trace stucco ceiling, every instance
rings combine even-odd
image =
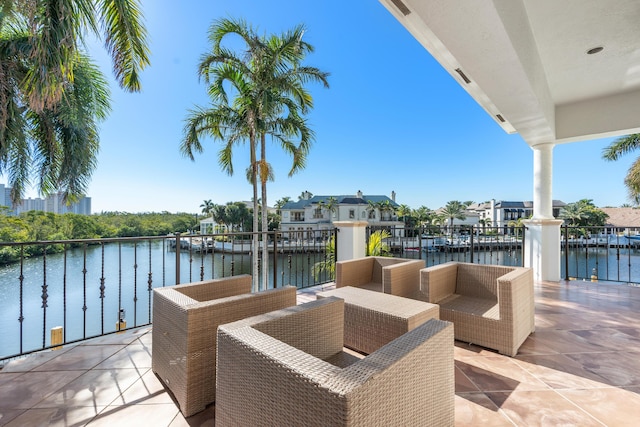
[[[398,20],[491,116],[508,133],[518,132],[529,145],[569,142],[640,132],[640,0],[379,0]],[[586,54],[594,47],[604,47],[600,53]]]

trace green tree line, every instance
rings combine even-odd
[[[38,211],[31,211],[15,216],[0,215],[0,242],[21,242],[124,237],[159,236],[179,232],[184,233],[197,227],[197,220],[195,214],[162,212],[158,213],[141,213],[107,212],[89,216],[70,213],[60,214]]]
[[[0,243],[5,242],[10,243],[88,239],[123,237],[160,236],[178,232],[184,233],[197,227],[197,220],[195,214],[185,213],[140,213],[106,212],[89,216],[70,213],[60,214],[38,211],[30,211],[16,216],[9,216],[4,213],[0,213]],[[48,254],[63,251],[64,245],[57,245],[27,245],[23,247],[15,246],[0,246],[0,264],[16,261],[22,256],[34,256],[41,255],[46,250]]]

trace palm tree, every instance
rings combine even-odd
[[[449,225],[452,226],[454,219],[465,220],[466,218],[465,211],[467,206],[459,201],[449,201],[442,210],[442,214],[449,220]]]
[[[374,219],[375,217],[375,213],[379,208],[379,207],[377,203],[372,201],[373,200],[368,200],[367,203],[368,203],[367,210],[368,213],[370,218],[371,216],[372,211],[374,214]]]
[[[388,220],[387,216],[385,214],[388,212],[394,213],[395,212],[395,208],[390,202],[387,198],[378,202],[377,204],[378,210],[379,208],[381,220],[383,219]]]
[[[211,214],[215,205],[210,199],[208,200],[204,200],[200,207],[202,210],[202,214],[206,216],[212,215]]]
[[[328,197],[324,204],[324,209],[332,214],[335,213],[338,208],[338,201],[335,197],[331,196],[329,197]]]
[[[275,202],[274,206],[278,215],[281,215],[281,210],[285,204],[286,205],[290,200],[291,202],[291,198],[287,196],[284,197],[280,199]]]
[[[571,203],[563,207],[560,213],[559,218],[563,219],[570,225],[578,225],[585,216],[585,206],[578,203]]]
[[[404,204],[403,204],[398,207],[397,212],[398,216],[403,219],[401,220],[406,223],[406,218],[412,214],[412,210],[408,205]]]
[[[313,194],[307,191],[304,191],[298,196],[298,200],[303,200],[308,198],[312,198],[313,196]]]
[[[630,152],[640,148],[640,134],[632,134],[617,139],[604,149],[602,155],[605,160],[612,161],[616,161],[622,156]],[[624,180],[625,186],[627,187],[629,199],[636,205],[640,205],[640,156],[630,167]]]
[[[275,176],[270,164],[266,160],[266,137],[278,142],[293,159],[290,176],[304,167],[314,133],[309,129],[303,116],[312,106],[312,98],[304,87],[304,83],[311,81],[320,81],[327,87],[327,75],[312,67],[301,66],[301,62],[313,48],[301,40],[305,28],[301,26],[279,36],[258,36],[255,30],[243,21],[224,19],[216,22],[210,28],[209,37],[212,44],[212,54],[203,56],[199,68],[199,73],[209,85],[209,93],[212,98],[213,109],[191,111],[185,127],[185,137],[181,145],[181,152],[193,159],[193,151],[202,152],[199,136],[210,136],[227,142],[219,153],[219,162],[224,170],[232,174],[231,154],[234,146],[248,140],[250,148],[250,160],[246,175],[253,187],[254,215],[253,226],[254,235],[253,242],[253,277],[257,282],[258,274],[259,223],[258,194],[258,179],[261,185],[262,199],[263,275],[263,283],[266,288],[268,277],[268,253],[267,238],[268,226],[266,182]],[[228,35],[240,36],[247,49],[239,55],[221,45]],[[231,104],[225,86],[231,86],[236,94]],[[256,158],[259,143],[260,159]]]
[[[377,230],[370,235],[367,243],[366,252],[366,256],[390,256],[390,249],[388,244],[384,241],[392,236],[388,230]]]
[[[486,227],[491,226],[492,222],[490,218],[482,218],[484,219],[479,219],[479,224],[482,225],[483,234],[486,234]]]
[[[129,91],[139,91],[141,87],[139,77],[140,73],[149,63],[149,51],[146,40],[147,34],[142,22],[143,18],[138,0],[124,0],[116,2],[109,0],[40,0],[36,2],[19,0],[2,1],[2,16],[0,24],[3,30],[16,25],[29,31],[27,38],[20,41],[27,50],[30,60],[39,66],[30,69],[26,75],[21,89],[30,109],[39,112],[46,108],[52,108],[58,105],[65,92],[65,86],[74,83],[75,77],[74,61],[81,50],[84,35],[89,31],[99,38],[104,37],[105,47],[113,60],[113,69],[116,79],[122,88]]]
[[[329,280],[335,279],[335,235],[332,235],[325,247],[325,259],[314,264],[312,269],[313,275],[315,280],[319,280],[323,272]]]
[[[109,93],[107,81],[80,48],[83,35],[88,31],[99,37],[102,28],[108,50],[113,60],[116,78],[123,88],[132,91],[140,90],[139,72],[149,63],[145,29],[142,24],[137,0],[125,0],[118,2],[103,0],[52,0],[28,1],[8,0],[3,2],[0,17],[0,173],[8,175],[14,203],[19,200],[30,183],[32,170],[38,178],[38,190],[44,194],[59,191],[71,199],[84,193],[95,166],[99,144],[97,123],[105,118],[109,110]]]
[[[422,205],[417,209],[413,212],[413,214],[417,219],[420,225],[423,226],[431,223],[434,215],[434,212],[426,206]]]

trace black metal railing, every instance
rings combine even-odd
[[[0,243],[0,321],[4,327],[0,329],[0,361],[48,348],[150,324],[152,320],[152,288],[242,274],[251,274],[253,257],[251,242],[252,233],[229,233],[223,234],[76,240],[14,243]],[[335,229],[319,232],[305,232],[306,239],[295,239],[284,233],[268,232],[269,259],[264,262],[261,249],[258,254],[259,269],[269,268],[268,283],[262,283],[261,276],[254,281],[254,289],[266,289],[290,284],[302,288],[333,280],[332,267],[335,263]],[[52,343],[50,330],[62,326],[62,343]]]
[[[640,283],[640,235],[630,234],[627,230],[631,227],[614,228],[610,226],[602,227],[576,227],[563,225],[561,228],[562,276],[565,280],[602,280],[635,284]]]
[[[409,229],[389,227],[368,227],[367,232],[367,242],[371,233],[380,230],[386,230],[391,237],[383,239],[391,255],[405,258],[424,259],[428,267],[451,261],[517,266],[523,266],[524,236],[524,229],[520,227],[485,227],[475,226],[438,226],[418,227]]]
[[[471,226],[433,226],[403,229],[368,227],[367,236],[378,229],[385,229],[392,237],[385,240],[392,256],[409,258],[424,259],[427,266],[435,265],[450,261],[517,266],[522,266],[524,262],[525,227],[484,227],[480,225]],[[566,280],[600,280],[633,284],[640,284],[640,236],[626,232],[631,227],[580,227],[565,225],[561,226],[561,277]]]

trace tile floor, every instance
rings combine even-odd
[[[617,284],[573,282],[536,284],[536,332],[528,338],[515,358],[506,357],[489,350],[457,342],[455,351],[456,399],[455,426],[640,426],[640,288]],[[151,370],[151,328],[141,328],[120,334],[107,336],[53,351],[43,352],[10,362],[0,372],[0,425],[15,426],[59,425],[64,426],[203,426],[214,425],[215,405],[200,413],[185,419]],[[299,303],[315,298],[317,288],[299,292]]]

